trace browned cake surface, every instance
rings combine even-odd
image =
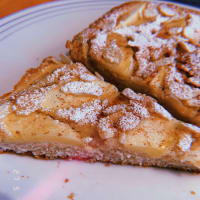
[[[108,80],[118,84],[119,88],[130,87],[136,91],[150,95],[154,97],[177,118],[200,126],[200,15],[199,11],[192,10],[171,4],[161,3],[154,3],[139,1],[135,1],[123,4],[111,10],[80,33],[75,36],[72,41],[67,41],[67,46],[70,50],[70,55],[73,60],[84,63],[89,69],[99,72]]]
[[[69,60],[65,63],[58,61],[51,57],[49,57],[37,68],[28,71],[10,93],[1,97],[0,110],[0,149],[4,151],[12,150],[18,153],[31,152],[36,156],[43,155],[52,159],[60,157],[65,158],[71,158],[88,159],[92,161],[99,161],[147,166],[172,167],[186,170],[199,171],[200,167],[200,130],[198,127],[184,123],[173,118],[170,113],[161,106],[152,98],[141,94],[137,94],[130,89],[124,89],[120,94],[116,87],[104,81],[91,73],[80,63],[73,63]]]

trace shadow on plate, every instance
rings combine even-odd
[[[187,175],[188,176],[200,176],[200,172],[191,172],[177,169],[171,168],[159,168],[155,167],[155,168],[152,167],[153,170],[161,171],[172,174],[179,177]]]
[[[2,193],[0,193],[0,200],[14,200],[12,199],[8,196]]]

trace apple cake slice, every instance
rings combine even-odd
[[[91,73],[80,63],[73,63],[69,60],[65,61],[58,61],[51,57],[47,57],[38,68],[29,70],[22,78],[10,93],[6,94],[0,98],[0,147],[1,151],[12,151],[18,153],[30,152],[35,156],[44,156],[50,159],[61,158],[77,159],[146,166],[169,167],[193,171],[200,171],[200,128],[193,125],[181,122],[172,117],[170,113],[161,106],[152,98],[142,94],[136,94],[133,90],[126,88],[120,94],[116,87],[102,80],[100,76],[96,76]]]
[[[72,41],[67,41],[66,45],[70,50],[70,56],[75,61],[81,62],[93,71],[97,71],[108,80],[118,85],[122,89],[129,87],[138,92],[147,94],[157,99],[159,103],[163,106],[178,119],[200,126],[200,12],[195,10],[168,3],[137,1],[133,1],[121,5],[112,9],[93,23],[87,28],[75,36]]]

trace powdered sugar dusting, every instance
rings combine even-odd
[[[82,124],[86,124],[90,123],[92,124],[96,124],[98,117],[102,108],[101,103],[102,102],[98,99],[88,103],[82,104],[82,106],[77,108],[70,107],[69,109],[59,109],[57,113],[59,117],[63,118],[67,120],[69,120]]]
[[[91,137],[86,137],[82,139],[85,143],[89,143],[94,139]]]
[[[144,97],[142,95],[138,94],[137,94],[132,90],[129,88],[127,88],[123,90],[122,93],[123,95],[132,100],[143,101],[144,99]]]
[[[10,113],[9,110],[10,104],[11,103],[7,102],[1,105],[0,106],[0,133],[1,131],[3,132],[7,134],[7,135],[11,135],[11,133],[7,128],[5,124],[3,119]],[[0,140],[1,142],[1,138],[0,136]]]
[[[106,59],[110,60],[109,61],[109,62],[118,64],[123,57],[123,53],[119,47],[118,46],[116,42],[116,40],[113,40],[110,44],[106,49],[106,51],[104,51],[105,55],[104,55]]]
[[[81,80],[88,81],[94,81],[98,79],[94,76],[95,75],[89,73],[89,72],[86,68],[86,67],[79,63],[76,63],[77,69],[78,70],[73,69],[73,72],[77,75],[79,75]]]
[[[126,112],[128,113],[124,113],[126,114],[120,118],[119,122],[119,126],[122,131],[125,131],[133,129],[139,124],[140,120],[140,118],[136,116],[132,113],[130,112]]]
[[[192,124],[186,123],[184,123],[184,126],[188,127],[189,129],[197,133],[200,133],[200,127],[196,126]]]
[[[183,152],[190,150],[191,145],[193,141],[193,139],[191,135],[189,134],[183,134],[181,137],[181,138],[178,145],[182,151],[185,151]]]
[[[95,77],[95,76],[88,73],[81,73],[80,75],[80,79],[86,81],[94,81],[98,79]]]
[[[161,46],[162,45],[167,43],[169,41],[167,40],[156,37],[154,34],[152,34],[153,29],[155,32],[155,30],[157,31],[161,29],[161,23],[165,21],[167,21],[168,18],[166,17],[158,16],[156,20],[154,22],[150,22],[146,24],[142,24],[138,26],[128,26],[121,28],[115,30],[114,32],[123,35],[121,36],[132,38],[132,40],[129,40],[128,43],[131,46],[144,47],[142,48],[149,47],[160,48]]]
[[[200,16],[195,14],[190,14],[190,20],[188,26],[185,27],[183,33],[184,36],[190,40],[191,40],[192,43],[196,45],[199,45],[200,39]]]
[[[112,125],[110,124],[112,124],[110,119],[108,118],[101,118],[99,121],[98,126],[98,130],[99,134],[102,139],[106,139],[110,138],[114,136],[116,132],[116,129],[112,127]]]
[[[12,134],[8,129],[5,123],[4,122],[0,120],[0,131],[1,131],[8,135],[9,136],[13,135]],[[1,142],[1,137],[0,140]]]
[[[125,132],[124,132],[120,134],[119,138],[119,142],[122,144],[126,144],[127,142],[127,136]]]
[[[47,76],[47,78],[46,78],[49,83],[52,83],[56,80],[54,79],[57,79],[61,73],[65,73],[67,70],[67,69],[66,65],[63,65],[63,67],[56,69],[54,72]]]
[[[63,82],[68,82],[73,78],[76,76],[69,73],[71,72],[66,72],[65,74],[60,76],[59,79],[60,82],[65,81]]]
[[[0,120],[4,118],[5,116],[9,114],[9,111],[10,103],[8,102],[5,103],[0,105]]]
[[[109,102],[108,99],[104,99],[102,103],[102,107],[103,109],[107,107],[105,106],[107,106]]]
[[[73,81],[75,82],[70,82],[66,84],[62,87],[61,86],[61,90],[65,93],[80,94],[88,94],[96,96],[101,96],[103,94],[103,90],[97,83],[91,82]]]
[[[32,112],[36,111],[40,106],[44,97],[40,91],[39,90],[35,90],[34,93],[30,94],[25,94],[21,96],[16,99],[16,104],[22,109],[17,110],[17,113],[20,114],[28,115]]]
[[[10,112],[9,111],[10,104],[11,103],[7,102],[1,105],[0,106],[0,133],[1,131],[3,132],[7,134],[7,135],[11,135],[11,133],[7,128],[3,120]],[[0,140],[1,142],[1,138],[0,136]]]
[[[173,16],[177,14],[176,12],[177,11],[171,8],[165,4],[161,4],[159,7],[159,9],[162,15],[167,16]]]
[[[177,97],[182,100],[191,99],[192,99],[192,98],[197,96],[199,92],[197,90],[197,93],[195,93],[194,89],[188,85],[177,83],[179,82],[174,82],[170,84],[169,87],[170,90],[172,94],[173,94]]]
[[[11,110],[17,114],[22,115],[28,115],[36,111],[47,112],[45,111],[51,112],[56,110],[50,110],[42,107],[43,103],[46,99],[50,92],[51,98],[53,98],[55,94],[59,96],[60,89],[66,93],[77,94],[81,95],[82,94],[87,94],[99,97],[103,94],[103,89],[101,86],[101,82],[94,75],[90,74],[88,70],[80,63],[73,64],[65,65],[62,67],[58,68],[48,75],[39,81],[40,84],[31,85],[27,90],[21,91],[19,94],[11,96],[14,104],[11,106]],[[106,98],[101,105],[95,101],[90,106],[89,104],[87,110],[87,103],[83,104],[81,108],[65,110],[67,116],[68,115],[71,120],[84,121],[84,116],[86,117],[86,121],[90,121],[94,122],[96,120],[95,116],[99,111],[99,105],[100,109],[108,105],[108,101]],[[1,104],[0,109],[3,108],[4,110],[0,110],[0,118],[5,118],[4,112],[7,107]],[[58,97],[57,100],[62,102],[65,100]],[[85,81],[75,81],[80,79]],[[51,91],[55,88],[55,92]],[[92,113],[92,109],[95,111]],[[0,126],[3,127],[3,125]]]
[[[75,63],[77,64],[69,64],[69,66],[65,65],[62,67],[57,69],[52,73],[49,75],[48,75],[46,79],[48,83],[53,83],[57,78],[60,81],[68,82],[74,78],[75,77],[80,77],[81,80],[88,81],[93,81],[98,79],[94,76],[95,75],[90,74],[86,68],[81,64],[79,63]],[[73,67],[74,66],[76,67]]]
[[[144,118],[148,118],[150,115],[148,111],[145,106],[138,103],[134,101],[130,101],[130,103],[133,107],[133,111],[136,115],[141,117]]]
[[[98,33],[96,38],[92,41],[92,44],[95,44],[93,45],[99,48],[105,47],[106,45],[107,38],[107,34],[105,33]]]
[[[200,93],[200,89],[198,88],[194,88],[189,85],[187,85],[183,82],[183,78],[179,79],[179,81],[173,81],[178,79],[176,78],[180,76],[180,72],[179,72],[174,68],[170,68],[169,70],[170,74],[169,72],[166,77],[166,82],[171,93],[180,99],[183,100],[191,99],[197,97]]]
[[[118,75],[120,80],[116,80],[120,85],[120,81],[133,86],[140,92],[146,92],[157,98],[163,105],[167,105],[167,100],[172,101],[172,104],[180,103],[185,109],[190,108],[194,114],[193,118],[185,113],[180,111],[179,106],[174,106],[174,110],[173,114],[178,115],[183,119],[184,118],[192,123],[198,123],[196,119],[198,112],[199,100],[200,92],[199,87],[200,83],[199,79],[196,59],[199,63],[199,53],[192,55],[190,53],[198,51],[200,38],[199,29],[200,18],[198,14],[187,9],[183,9],[180,7],[167,4],[147,2],[141,7],[139,4],[138,7],[130,4],[130,10],[133,6],[133,10],[129,12],[125,9],[115,9],[108,13],[80,34],[83,38],[84,42],[80,41],[80,44],[87,43],[89,49],[87,53],[90,58],[85,60],[92,60],[91,66],[99,63],[98,69],[103,68],[109,71],[115,80]],[[132,100],[141,102],[148,108],[143,99],[148,99],[143,95],[132,94],[128,91],[123,91],[122,94]],[[170,118],[170,114],[155,103],[155,111],[166,118]],[[169,81],[166,78],[170,68],[177,69],[178,73]],[[122,109],[117,106],[107,113],[110,114],[120,109]],[[74,54],[74,58],[78,58],[75,51],[71,50]],[[146,91],[142,90],[142,85],[145,85]],[[138,87],[132,83],[138,81]],[[168,100],[162,97],[168,95]],[[123,57],[118,56],[119,51]],[[121,67],[124,66],[124,70],[121,71]],[[136,108],[141,110],[140,105]],[[144,116],[148,116],[146,111]],[[126,78],[119,77],[122,76]]]
[[[125,110],[127,106],[126,104],[116,104],[118,105],[114,105],[109,107],[104,110],[103,111],[104,114],[109,115],[115,113],[119,111],[125,111]]]
[[[45,99],[45,95],[46,95],[48,91],[56,87],[56,85],[51,85],[53,86],[45,87],[47,88],[36,89],[33,91],[25,92],[20,95],[21,96],[16,97],[16,104],[17,108],[16,113],[22,115],[28,115],[33,112],[41,108],[42,103]]]
[[[137,46],[145,48],[153,46],[155,48],[161,48],[162,45],[167,43],[167,40],[156,38],[151,35],[148,35],[148,38],[146,35],[142,35],[142,33],[140,36],[139,32],[136,36],[136,33],[134,37],[135,39],[133,41],[129,41],[128,44],[129,45],[134,47],[136,47],[134,46],[139,47]]]
[[[154,111],[159,114],[165,118],[172,120],[170,119],[172,119],[172,115],[165,109],[159,104],[156,102],[153,103],[154,109]]]

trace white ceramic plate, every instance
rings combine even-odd
[[[186,200],[195,199],[200,199],[200,175],[193,175],[188,173],[171,170],[151,168],[143,168],[128,166],[122,166],[112,165],[108,168],[103,164],[98,163],[92,164],[75,161],[56,160],[52,161],[42,160],[37,160],[31,157],[20,156],[9,154],[0,154],[0,200],[56,200],[67,199],[67,196],[74,192],[74,200],[127,200],[140,199],[163,200],[182,199]],[[44,57],[52,55],[58,57],[60,53],[66,53],[65,45],[66,39],[71,39],[73,35],[81,30],[110,8],[118,4],[123,1],[101,0],[102,1],[89,0],[69,0],[67,1],[61,1],[45,4],[22,11],[0,20],[0,95],[11,89],[14,84],[20,78],[24,71],[32,66],[36,66],[41,62]],[[65,183],[65,179],[69,179],[69,182]],[[196,193],[194,196],[192,190]]]

